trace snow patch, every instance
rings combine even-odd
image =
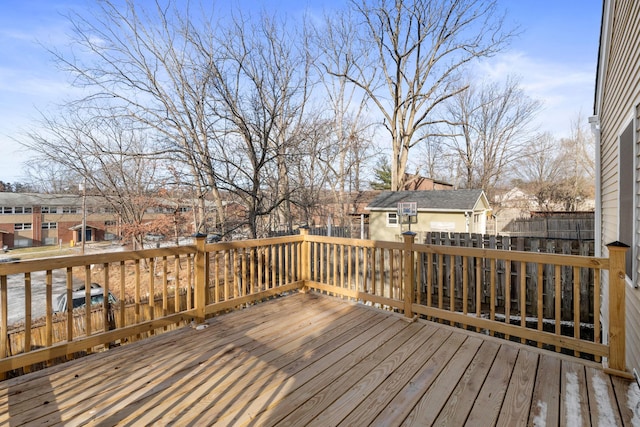
[[[566,383],[565,404],[565,410],[567,423],[567,427],[581,427],[582,423],[580,407],[580,394],[577,373],[567,372],[565,376]]]
[[[603,427],[617,427],[614,411],[612,407],[607,385],[600,372],[595,372],[593,379],[593,384],[598,410],[598,426]]]
[[[538,401],[536,406],[538,410],[532,421],[534,427],[546,427],[547,411],[547,406],[546,402]]]
[[[627,395],[627,404],[628,408],[632,411],[633,416],[631,422],[634,427],[640,427],[640,388],[635,384],[630,384],[628,388]]]

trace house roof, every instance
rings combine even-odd
[[[440,211],[470,211],[474,210],[481,199],[489,206],[483,191],[481,190],[468,190],[463,190],[418,191],[384,191],[372,201],[366,208],[370,210],[396,210],[399,202],[416,202],[418,210],[427,211],[439,210]]]
[[[74,206],[82,204],[82,196],[78,195],[47,194],[27,193],[22,193],[0,192],[0,206],[41,206],[45,205],[58,206]]]

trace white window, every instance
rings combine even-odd
[[[46,222],[42,223],[42,229],[57,229],[57,223],[55,222]]]
[[[397,213],[393,213],[389,212],[388,214],[387,212],[387,226],[390,227],[394,227],[398,226],[398,217]]]
[[[14,224],[14,229],[15,231],[30,230],[32,229],[32,224],[30,223],[18,223]]]
[[[75,207],[63,207],[62,212],[62,213],[69,214],[74,214],[78,213],[78,209]]]

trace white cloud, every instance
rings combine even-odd
[[[595,82],[595,67],[591,64],[576,64],[551,62],[541,58],[535,58],[521,52],[512,52],[503,54],[481,62],[477,66],[477,73],[491,80],[502,80],[508,75],[514,75],[520,78],[520,85],[530,97],[539,100],[543,103],[542,110],[538,116],[539,131],[548,131],[559,137],[568,136],[572,122],[580,113],[585,121],[592,111]]]

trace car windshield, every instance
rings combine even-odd
[[[81,297],[77,297],[73,298],[73,309],[83,307],[85,306],[85,297],[83,296]],[[92,305],[101,304],[103,303],[103,294],[97,294],[91,296],[91,303]],[[110,303],[114,303],[116,302],[114,297],[110,296],[109,300]]]

